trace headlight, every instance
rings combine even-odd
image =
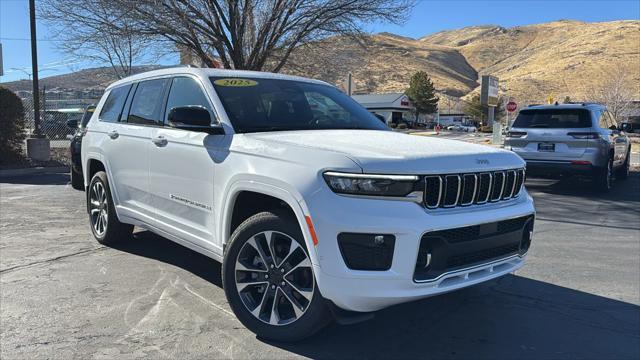
[[[327,172],[323,174],[325,180],[331,189],[335,192],[341,194],[372,196],[406,197],[415,192],[415,186],[420,177],[411,175],[386,175],[345,173],[334,172]]]

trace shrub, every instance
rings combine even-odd
[[[22,157],[22,147],[25,136],[24,107],[20,98],[9,89],[0,86],[0,163],[8,163],[13,161]]]
[[[407,124],[403,123],[400,124],[396,127],[399,129],[407,129]]]
[[[397,124],[395,123],[389,123],[388,127],[389,126],[391,128],[396,128]]]

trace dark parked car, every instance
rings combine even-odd
[[[82,139],[86,132],[86,126],[94,112],[96,105],[90,105],[85,108],[84,113],[80,121],[73,119],[67,121],[67,126],[75,131],[72,136],[70,144],[71,163],[70,168],[71,186],[77,190],[84,190],[84,186],[82,170],[81,155],[81,147]]]

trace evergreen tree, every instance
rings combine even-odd
[[[404,92],[410,99],[415,110],[416,118],[417,120],[420,114],[429,114],[437,112],[439,99],[435,93],[435,88],[430,78],[426,72],[422,71],[417,71],[411,78],[409,88]]]

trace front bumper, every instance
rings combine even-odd
[[[484,262],[446,272],[431,281],[419,282],[414,277],[421,240],[425,234],[439,230],[458,228],[533,215],[535,211],[531,197],[523,190],[517,198],[497,203],[470,206],[462,208],[427,210],[419,204],[409,202],[345,197],[337,195],[327,189],[316,193],[305,201],[311,214],[318,239],[316,250],[317,263],[314,267],[318,285],[323,296],[345,310],[365,312],[378,310],[396,304],[415,300],[447,292],[483,282],[515,271],[523,265],[526,254],[518,254],[490,259]],[[340,233],[382,234],[395,236],[394,252],[390,269],[382,271],[365,271],[348,269],[338,245],[337,238]]]

